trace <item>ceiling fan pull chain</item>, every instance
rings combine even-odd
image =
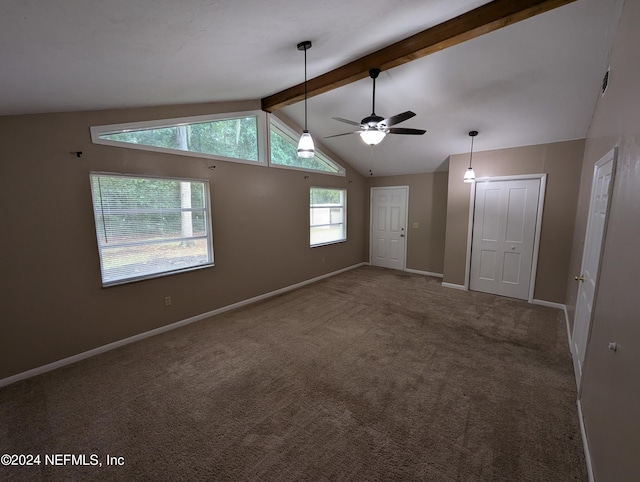
[[[373,172],[372,171],[373,167],[374,153],[373,145],[369,145],[370,149],[370,171],[369,169],[370,176],[373,176]]]

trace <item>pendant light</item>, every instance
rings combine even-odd
[[[468,136],[471,136],[471,149],[470,156],[469,167],[465,173],[464,176],[464,182],[469,183],[474,182],[475,180],[475,174],[472,168],[472,161],[473,145],[474,137],[478,135],[478,131],[470,131]]]
[[[305,120],[303,133],[300,138],[297,151],[298,157],[303,158],[313,158],[315,153],[313,140],[308,131],[307,124],[307,57],[306,52],[312,45],[311,41],[304,41],[297,44],[297,49],[304,51],[305,59],[304,63],[305,67],[304,98],[304,102]]]

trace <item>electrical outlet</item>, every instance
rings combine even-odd
[[[173,303],[172,302],[171,296],[165,296],[164,300],[165,304],[165,306],[169,306]]]

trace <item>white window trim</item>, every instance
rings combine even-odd
[[[348,190],[345,188],[336,187],[316,186],[310,186],[310,190],[315,189],[336,190],[343,191],[344,195],[343,210],[344,208],[344,220],[342,224],[344,224],[344,238],[339,240],[330,241],[316,244],[311,244],[311,240],[309,238],[309,248],[315,248],[330,245],[342,243],[346,242],[348,238],[347,229],[348,229],[347,220],[347,204],[348,200],[347,197]],[[309,222],[309,230],[311,229],[311,225]],[[311,209],[311,203],[308,208]]]
[[[224,161],[307,172],[344,177],[346,176],[346,169],[331,157],[321,150],[316,148],[316,152],[327,159],[338,168],[338,172],[332,172],[271,163],[270,156],[271,128],[271,122],[296,145],[301,134],[273,115],[259,110],[246,111],[174,118],[94,126],[90,126],[91,140],[95,144],[131,149]],[[160,128],[219,120],[230,120],[246,117],[256,117],[257,123],[258,160],[256,161],[197,152],[139,144],[100,138],[101,135],[118,133],[136,130]]]
[[[268,166],[267,119],[266,113],[260,110],[248,111],[216,114],[146,121],[96,126],[90,126],[92,143],[110,146],[164,153],[232,162],[264,166]],[[231,120],[246,117],[256,117],[257,121],[258,160],[256,161],[197,152],[131,143],[100,138],[100,135],[117,133],[129,130],[135,130],[161,128],[189,124],[220,120]]]
[[[332,172],[284,165],[272,163],[270,155],[271,135],[271,125],[272,123],[296,145],[297,145],[302,132],[297,132],[275,116],[269,113],[269,123],[267,131],[269,140],[268,159],[269,167],[307,172],[345,177],[346,175],[346,169],[324,152],[316,147],[315,151],[325,157],[338,167],[338,172]]]
[[[99,227],[94,218],[94,225],[96,232],[96,245],[100,262],[101,281],[103,289],[105,288],[173,275],[203,269],[210,268],[215,266],[215,255],[213,243],[213,229],[210,194],[210,185],[209,180],[197,178],[175,177],[140,174],[120,173],[101,171],[89,171],[89,179],[95,175],[100,176],[129,177],[165,180],[188,181],[203,182],[209,188],[204,191],[205,211],[209,216],[205,218],[208,234],[208,242],[211,249],[211,262],[204,264],[175,270],[149,274],[112,281],[105,282],[103,277],[102,266],[102,255],[100,249],[97,232]],[[93,210],[93,196],[91,201]]]

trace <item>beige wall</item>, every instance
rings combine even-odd
[[[640,70],[638,66],[638,47],[640,43],[640,2],[626,0],[610,60],[611,72],[609,87],[604,97],[599,100],[587,137],[569,277],[578,274],[581,263],[594,164],[614,147],[618,147],[617,172],[614,182],[590,337],[586,353],[581,398],[587,436],[596,480],[601,482],[636,480],[640,478],[640,343],[640,214]],[[567,292],[567,304],[572,320],[577,296],[577,283],[570,281]],[[608,349],[609,342],[618,342],[618,350],[614,352]]]
[[[89,126],[260,108],[258,102],[208,105],[163,107],[126,110],[0,117],[0,129],[3,141],[1,204],[3,208],[3,227],[0,231],[3,264],[0,270],[1,324],[0,349],[0,379],[118,340],[365,261],[364,244],[366,197],[365,178],[347,166],[347,177],[341,177],[91,144]],[[102,289],[89,182],[89,171],[100,171],[209,179],[211,188],[215,267],[201,270]],[[308,190],[311,185],[346,188],[348,192],[348,242],[310,249],[308,245],[309,227]],[[173,306],[164,307],[164,296],[172,296]],[[80,159],[70,152],[80,150],[84,153]]]
[[[446,216],[447,190],[448,172],[428,173],[397,176],[374,177],[367,179],[367,187],[404,186],[409,186],[407,241],[407,268],[422,271],[439,274],[443,274],[444,254],[444,240]],[[365,252],[369,252],[369,235],[370,229],[367,229]],[[369,207],[370,199],[368,195],[367,200],[367,210]],[[414,229],[414,223],[418,223],[418,227]],[[369,213],[366,221],[370,220]]]
[[[576,205],[580,179],[581,164],[584,151],[584,140],[570,141],[473,153],[473,167],[477,177],[548,173],[547,180],[534,299],[564,303],[566,290]],[[464,171],[468,168],[469,153],[450,156],[446,229],[446,241],[444,265],[444,282],[464,285],[471,185],[463,182]]]

